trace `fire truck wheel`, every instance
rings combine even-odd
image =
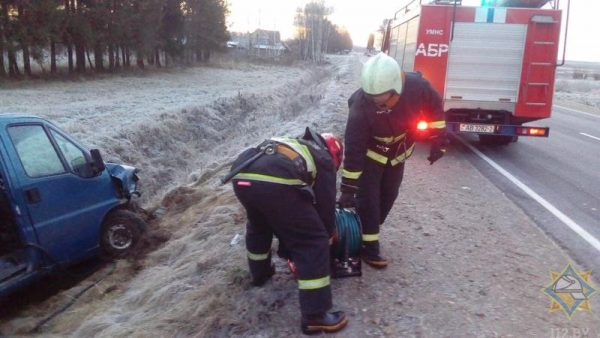
[[[131,211],[118,209],[111,212],[106,218],[101,229],[100,246],[102,258],[110,260],[115,259],[122,258],[129,255],[135,251],[139,245],[142,234],[146,228],[146,223],[137,215]]]

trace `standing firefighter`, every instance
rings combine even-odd
[[[276,272],[271,261],[271,246],[273,234],[280,240],[280,253],[283,246],[297,267],[300,306],[302,315],[301,328],[304,333],[333,332],[341,330],[348,322],[343,311],[328,312],[332,306],[330,279],[329,239],[335,234],[335,219],[336,171],[342,160],[343,152],[341,143],[331,134],[314,134],[307,127],[305,135],[299,138],[273,138],[242,153],[234,163],[232,168],[234,192],[247,211],[248,220],[246,234],[247,254],[253,285],[262,286]]]
[[[379,237],[380,227],[384,222],[397,196],[403,177],[405,160],[411,156],[415,145],[415,134],[419,120],[427,120],[431,139],[430,164],[442,157],[444,150],[442,146],[445,139],[445,124],[440,96],[419,73],[403,73],[395,59],[381,53],[365,62],[361,76],[361,87],[349,99],[349,114],[345,136],[345,156],[341,187],[340,206],[347,208],[356,206],[362,223],[362,246],[361,255],[366,263],[376,268],[385,268],[388,262],[380,253]]]

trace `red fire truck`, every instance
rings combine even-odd
[[[426,5],[423,0],[413,0],[397,12],[388,23],[381,49],[397,60],[403,71],[420,71],[442,96],[449,130],[456,133],[475,133],[483,143],[506,144],[517,140],[518,136],[548,137],[549,128],[524,126],[524,123],[550,117],[552,105],[561,23],[561,12],[558,1],[530,0],[501,0],[483,1],[481,7],[463,6],[460,0],[432,1]]]

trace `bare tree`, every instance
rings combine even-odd
[[[4,25],[4,20],[0,20],[0,77],[6,77],[7,73],[4,63],[4,58],[5,32],[6,28]],[[0,19],[2,18],[7,14],[4,14],[6,6],[1,3],[0,4]]]
[[[326,39],[328,39],[329,31],[327,16],[332,13],[332,9],[325,6],[324,0],[309,2],[304,8],[303,13],[297,12],[295,21],[296,25],[303,24],[302,31],[301,46],[303,50],[301,54],[303,59],[318,63],[323,62],[323,55],[326,50]]]

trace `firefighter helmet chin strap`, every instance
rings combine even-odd
[[[392,95],[381,105],[377,107],[384,110],[390,110],[397,104],[400,99],[400,94],[402,93],[399,93],[394,90],[392,90]],[[401,72],[401,83],[404,84],[405,82],[405,72]]]
[[[399,95],[394,92],[383,105],[379,106],[379,108],[382,108],[387,110],[391,110],[398,102],[400,98],[400,95]]]

